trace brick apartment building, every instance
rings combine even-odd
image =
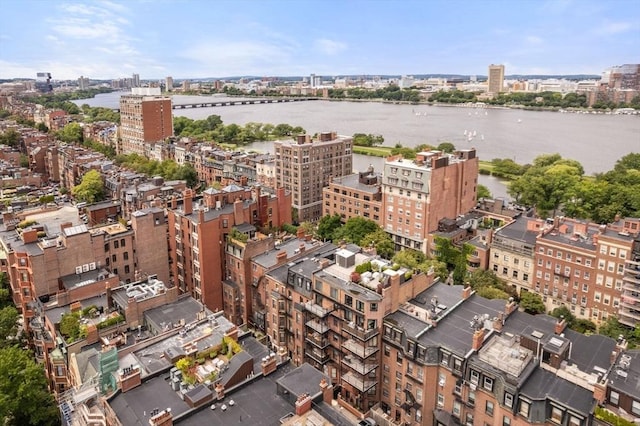
[[[599,335],[586,336],[565,328],[566,323],[546,315],[533,316],[519,311],[514,302],[484,299],[461,287],[436,284],[384,319],[382,342],[382,395],[380,404],[372,410],[371,416],[383,425],[525,425],[534,424],[579,426],[593,424],[593,408],[597,401],[603,403],[608,369],[625,348],[624,344],[617,344],[613,339]]]
[[[431,285],[434,276],[421,274],[413,275],[407,270],[382,269],[390,265],[385,261],[360,252],[360,248],[354,245],[339,249],[331,244],[324,244],[306,251],[305,257],[286,263],[267,272],[259,286],[264,286],[265,301],[264,306],[265,330],[274,351],[282,355],[288,355],[296,366],[306,362],[328,375],[334,384],[340,384],[340,394],[339,403],[346,409],[357,415],[368,411],[380,399],[380,387],[379,378],[382,365],[380,352],[381,326],[385,315],[396,310],[401,305]],[[376,272],[354,273],[356,266],[370,261]],[[299,250],[307,250],[302,245]]]
[[[552,221],[528,218],[520,218],[496,232],[491,243],[490,269],[520,291],[532,291],[541,295],[548,311],[564,305],[577,317],[599,323],[611,316],[616,316],[625,324],[632,326],[640,321],[640,312],[634,303],[639,300],[635,265],[640,258],[639,219],[622,219],[608,225],[589,224],[578,220],[557,217]]]
[[[333,132],[320,133],[319,139],[314,140],[308,135],[298,135],[294,141],[274,141],[274,146],[276,161],[276,179],[277,187],[282,187],[292,192],[292,205],[297,211],[297,218],[298,222],[310,221],[315,222],[323,216],[323,188],[328,185],[332,177],[341,177],[352,173],[352,141],[350,137],[339,136]]]
[[[204,197],[194,206],[192,190],[186,190],[180,209],[174,201],[168,212],[168,224],[172,277],[183,293],[187,292],[210,309],[214,311],[223,309],[223,280],[227,279],[225,256],[227,238],[234,228],[244,224],[269,228],[278,228],[285,223],[291,223],[291,195],[282,188],[275,194],[261,193],[260,188],[249,189],[231,185],[219,191],[212,188],[204,193]],[[254,228],[245,227],[247,232],[247,238],[251,237]]]
[[[138,88],[132,90],[132,94],[120,96],[120,115],[121,119],[120,130],[121,145],[116,152],[124,154],[135,153],[147,157],[151,145],[156,142],[160,142],[169,137],[173,136],[172,107],[171,97],[160,96],[160,88]]]
[[[352,174],[345,176],[332,178],[327,187],[323,188],[323,215],[332,215],[337,214],[341,216],[342,223],[353,217],[363,217],[367,219],[372,220],[382,227],[383,226],[382,217],[382,176],[374,171],[371,165],[366,171]]]
[[[439,222],[445,218],[453,219],[468,212],[476,205],[478,167],[478,160],[475,149],[457,151],[453,154],[448,154],[438,151],[424,152],[418,153],[415,160],[408,160],[398,156],[387,157],[384,166],[383,180],[384,230],[392,236],[397,248],[409,248],[429,253],[426,242],[429,233],[437,230]]]

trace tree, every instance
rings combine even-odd
[[[434,259],[428,259],[423,262],[417,265],[416,269],[422,272],[427,273],[433,272],[439,280],[444,281],[448,278],[449,272],[445,263]]]
[[[545,312],[545,306],[541,296],[536,293],[522,291],[520,297],[520,305],[527,313],[535,315]]]
[[[0,348],[0,416],[3,420],[3,425],[10,426],[39,425],[39,426],[60,425],[59,412],[52,395],[48,391],[44,374],[42,367],[34,362],[29,352],[16,347]]]
[[[41,122],[42,123],[38,123],[36,127],[37,130],[44,133],[48,133],[49,129],[45,124]]]
[[[484,185],[478,183],[477,188],[477,200],[485,198],[486,199],[491,199],[492,195],[489,189],[489,188]]]
[[[361,133],[357,133],[353,135],[353,144],[359,146],[371,146],[380,145],[384,142],[384,138],[380,135],[367,134]]]
[[[188,187],[192,188],[196,187],[199,182],[197,172],[194,167],[190,164],[186,164],[177,169],[174,175],[175,179],[180,180],[185,180]]]
[[[338,240],[342,239],[355,244],[360,245],[363,238],[367,235],[380,229],[378,225],[372,220],[357,216],[348,219],[344,226],[338,229],[334,233],[334,239]]]
[[[3,272],[0,272],[0,309],[1,309],[7,306],[13,306],[12,303],[11,291],[7,274]]]
[[[516,295],[515,291],[512,287],[508,285],[506,281],[499,277],[491,270],[484,270],[480,269],[474,271],[468,275],[467,281],[472,288],[480,295],[487,298],[492,298],[507,299]],[[454,272],[454,281],[455,279],[455,270]]]
[[[447,153],[451,153],[455,151],[455,147],[453,143],[447,142],[443,142],[438,145],[436,149],[440,151],[443,151]]]
[[[364,236],[360,242],[360,246],[364,248],[374,246],[376,250],[376,254],[386,259],[390,259],[393,255],[395,251],[395,246],[390,236],[383,229],[379,229],[375,231]]]
[[[427,260],[423,252],[411,249],[405,249],[398,252],[394,255],[392,259],[393,263],[397,264],[403,267],[411,269],[415,269],[421,264]]]
[[[531,167],[519,178],[511,182],[508,191],[518,202],[536,207],[539,215],[543,217],[550,215],[555,216],[557,210],[561,204],[569,199],[569,195],[580,182],[584,173],[582,166],[577,161],[562,159],[559,154],[549,154],[537,157]]]
[[[72,188],[72,194],[76,200],[92,203],[100,201],[104,198],[104,186],[102,178],[99,172],[95,170],[91,170],[83,176],[81,184],[77,185]]]
[[[21,167],[28,168],[29,166],[29,158],[28,156],[24,154],[20,154],[20,157],[19,162]]]
[[[19,145],[21,138],[21,134],[13,128],[11,128],[0,134],[0,144],[9,146],[13,147],[17,147]]]
[[[78,315],[72,313],[68,313],[62,315],[59,323],[60,333],[64,336],[68,338],[71,343],[79,338],[80,338],[80,321]]]
[[[67,124],[63,129],[55,133],[57,138],[64,142],[71,143],[83,143],[83,131],[81,125],[75,122]]]
[[[324,240],[333,240],[334,232],[342,226],[340,217],[337,213],[332,216],[326,215],[321,218],[318,223],[316,233],[319,239]]]
[[[10,305],[0,309],[0,348],[14,345],[17,340],[19,314],[17,310],[14,306]]]

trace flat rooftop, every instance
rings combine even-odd
[[[359,173],[355,173],[346,176],[333,178],[331,184],[332,184],[349,188],[365,193],[375,194],[380,192],[380,186],[382,182],[382,177],[380,173],[372,173],[373,176],[369,175],[367,177],[376,177],[377,179],[376,184],[368,185],[360,182],[360,177]]]
[[[479,352],[479,359],[492,365],[496,368],[514,377],[519,377],[522,372],[525,368],[533,359],[533,351],[522,347],[514,335],[508,336],[505,334],[498,336],[494,336],[488,343],[483,346]]]

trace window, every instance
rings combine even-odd
[[[473,391],[469,391],[467,400],[468,402],[471,406],[475,405],[475,392]]]
[[[123,255],[124,260],[128,260],[129,259],[129,255],[128,252],[124,252]]]
[[[460,417],[461,409],[461,405],[458,401],[454,401],[453,408],[452,412],[454,416],[459,417]]]
[[[470,379],[471,383],[476,384],[478,384],[480,375],[479,372],[475,371],[476,370],[471,370],[470,375]]]
[[[573,416],[570,416],[569,421],[569,426],[580,426],[581,424],[581,419],[578,418]]]
[[[493,402],[489,401],[486,401],[485,408],[486,415],[493,416],[494,410],[494,406]]]
[[[422,394],[422,389],[418,387],[416,390],[415,398],[417,402],[422,403],[423,393]]]
[[[130,272],[130,267],[129,265],[125,265],[124,269],[125,273],[125,274],[129,274]]]
[[[504,398],[504,405],[507,407],[512,408],[513,406],[513,395],[508,393],[505,393]]]
[[[415,418],[416,422],[421,422],[422,418],[421,410],[419,409],[417,409],[415,414]]]
[[[530,403],[526,401],[522,400],[521,399],[520,404],[519,414],[523,416],[528,418],[529,415]]]
[[[632,413],[636,415],[640,415],[640,401],[632,401],[632,404],[631,409]]]
[[[113,243],[113,245],[115,249],[119,248],[119,243],[116,239]]]
[[[509,417],[505,416],[503,416],[503,426],[510,426],[511,424],[511,419]]]
[[[562,423],[562,419],[563,413],[561,409],[557,407],[552,407],[551,414],[551,421],[555,423],[560,424]]]
[[[488,377],[484,377],[483,386],[485,390],[492,391],[493,389],[493,379]]]
[[[437,396],[437,404],[439,407],[443,407],[444,405],[444,395],[440,393],[438,393]]]
[[[125,247],[126,243],[125,245],[125,239],[121,239],[120,242],[121,247]]]
[[[619,393],[611,390],[609,398],[609,402],[614,405],[618,405],[619,401]]]

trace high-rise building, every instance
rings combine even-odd
[[[36,77],[36,81],[35,86],[37,91],[44,93],[52,92],[53,88],[51,82],[51,74],[47,72],[38,72]]]
[[[80,77],[78,80],[78,87],[80,90],[84,90],[88,89],[90,81],[89,82],[89,78],[86,78],[82,76],[80,76]]]
[[[135,72],[132,76],[131,85],[131,87],[140,87],[140,79],[139,74],[135,74]]]
[[[487,92],[496,94],[502,92],[504,87],[504,81],[505,69],[504,65],[495,65],[493,64],[489,66],[488,73]]]
[[[120,101],[121,124],[120,131],[122,142],[121,153],[135,153],[146,156],[149,145],[163,140],[168,137],[173,136],[172,111],[171,97],[160,96],[160,88],[141,88],[132,90],[132,94],[121,96]]]
[[[299,222],[319,220],[323,216],[322,199],[322,189],[328,185],[332,177],[341,177],[352,173],[352,138],[338,135],[334,132],[322,132],[318,140],[314,140],[308,135],[298,135],[295,141],[276,141],[274,144],[276,160],[276,171],[277,187],[283,187],[293,193],[292,204],[297,211]]]
[[[173,78],[170,76],[169,76],[165,78],[165,90],[168,91],[172,91],[173,89]]]
[[[409,248],[427,252],[426,240],[430,232],[436,231],[441,220],[446,218],[453,219],[476,206],[478,169],[479,164],[475,149],[468,149],[449,154],[438,151],[423,152],[418,153],[415,160],[404,159],[400,156],[388,157],[385,163],[383,177],[383,203],[384,228],[387,233],[391,234],[397,248]]]

